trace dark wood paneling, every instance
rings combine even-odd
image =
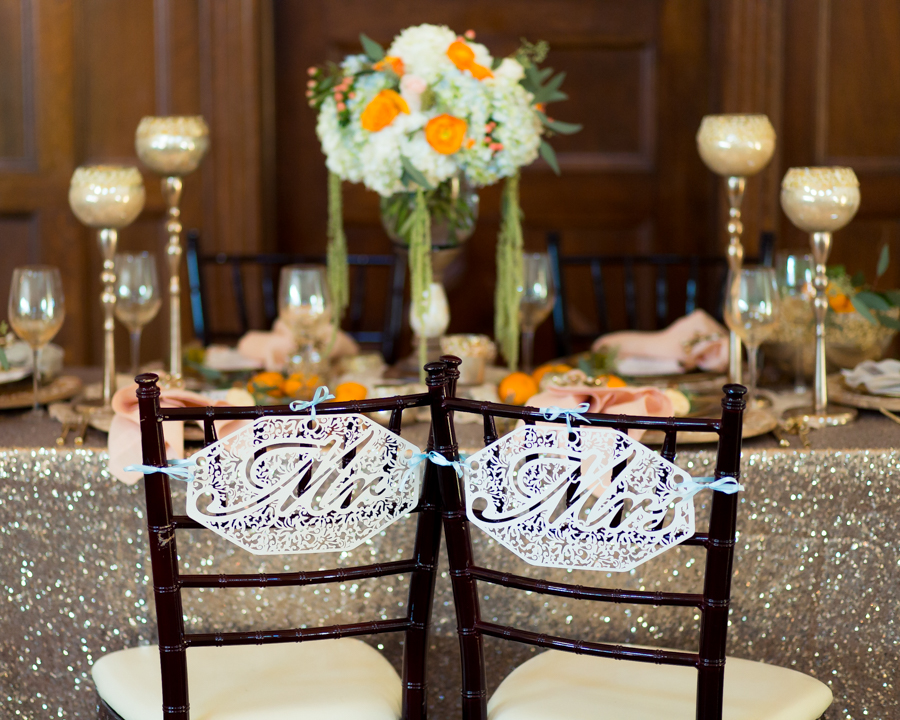
[[[21,161],[26,153],[26,139],[25,96],[24,69],[26,65],[26,58],[30,51],[23,48],[23,34],[24,17],[29,9],[18,0],[0,0],[0,162]]]
[[[0,215],[0,257],[3,257],[3,269],[9,268],[9,272],[0,273],[0,316],[6,319],[11,280],[11,268],[37,262],[37,235],[36,218],[32,215],[14,216]]]

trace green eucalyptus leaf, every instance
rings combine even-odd
[[[10,365],[7,356],[4,349],[0,347],[0,368],[5,371],[10,369]]]
[[[550,120],[545,117],[543,119],[545,126],[557,133],[562,134],[573,134],[578,132],[584,127],[580,124],[570,123],[554,120]]]
[[[550,144],[543,140],[542,139],[540,146],[540,155],[550,166],[556,175],[560,175],[560,169],[555,151]]]
[[[900,330],[900,319],[895,318],[881,314],[877,318],[879,323],[883,326],[895,330]]]
[[[864,272],[860,271],[852,275],[851,282],[854,287],[862,287],[865,283],[865,277]]]
[[[492,70],[497,70],[500,66],[502,62],[503,58],[497,57],[495,57],[492,62],[491,67]]]
[[[553,68],[548,67],[540,70],[536,71],[536,74],[540,83],[543,83],[547,78],[551,76],[553,72]]]
[[[569,97],[567,93],[559,91],[555,91],[545,98],[544,103],[548,103],[567,100]]]
[[[431,185],[426,178],[412,163],[407,157],[401,155],[401,162],[403,170],[417,184],[424,189],[429,190],[433,189]]]
[[[377,62],[381,60],[385,57],[385,52],[383,47],[363,33],[360,33],[360,41],[367,57],[373,62]]]
[[[846,269],[844,265],[835,265],[826,267],[826,273],[827,277],[832,278],[839,278],[847,275]]]
[[[870,309],[880,311],[888,311],[892,306],[886,299],[879,294],[871,291],[861,291],[855,295],[856,297],[861,299],[864,304]]]
[[[888,268],[890,260],[889,244],[884,244],[880,252],[876,270],[876,278],[879,278],[884,275]]]
[[[900,306],[900,290],[886,290],[880,294],[887,299],[892,305],[896,307]]]
[[[864,301],[859,298],[859,293],[851,298],[851,302],[855,310],[864,318],[869,322],[873,324],[877,324],[877,320],[865,304]]]

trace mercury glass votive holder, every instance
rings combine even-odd
[[[784,211],[794,225],[809,233],[815,268],[814,284],[815,288],[814,311],[816,325],[814,406],[791,411],[791,417],[814,427],[845,424],[856,417],[855,409],[828,405],[826,366],[825,321],[828,308],[826,266],[832,243],[832,233],[848,224],[857,212],[860,202],[859,182],[852,169],[841,167],[802,167],[789,169],[782,181],[781,204]]]
[[[140,121],[135,136],[135,146],[138,156],[145,165],[162,176],[162,192],[167,204],[166,230],[168,234],[167,255],[169,267],[169,322],[170,339],[169,376],[167,386],[182,386],[181,304],[180,279],[180,267],[182,255],[180,209],[179,204],[182,191],[182,177],[196,170],[209,148],[209,128],[201,116],[146,116]]]
[[[102,411],[111,413],[111,399],[116,390],[114,338],[116,293],[115,256],[118,230],[130,224],[137,218],[144,206],[145,192],[142,176],[135,166],[96,165],[77,168],[71,178],[69,192],[69,203],[73,212],[82,223],[97,230],[98,241],[103,262],[100,278],[102,286],[100,299],[104,314],[104,356],[102,398]]]
[[[736,277],[741,269],[744,251],[741,240],[743,229],[741,218],[741,207],[747,176],[756,174],[768,164],[774,152],[776,136],[768,117],[762,114],[721,114],[704,116],[696,137],[698,151],[705,164],[714,172],[725,177],[729,206],[729,217],[727,229],[729,237],[727,256],[732,277]],[[741,354],[741,343],[735,332],[730,333],[729,379],[740,384],[742,375]]]

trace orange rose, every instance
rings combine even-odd
[[[384,71],[389,67],[398,76],[404,75],[405,67],[401,58],[394,56],[385,56],[384,58],[373,65],[373,69],[380,71]]]
[[[486,78],[493,77],[491,70],[475,62],[475,55],[473,50],[465,43],[460,40],[455,40],[448,48],[447,55],[458,69],[462,71],[469,70],[475,79],[482,80]]]
[[[426,139],[433,149],[442,154],[449,155],[458,151],[462,144],[467,128],[467,122],[448,114],[443,114],[432,119],[426,124],[425,131]]]
[[[395,91],[388,89],[383,89],[368,104],[361,115],[360,120],[363,128],[371,132],[377,132],[391,124],[394,119],[401,112],[409,114],[409,108],[405,100]]]

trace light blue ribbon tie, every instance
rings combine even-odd
[[[456,461],[447,460],[443,455],[433,450],[428,452],[424,452],[414,456],[409,463],[410,467],[415,467],[428,458],[435,464],[445,467],[452,467],[460,479],[463,475],[463,463]]]
[[[335,399],[334,395],[329,393],[327,386],[319,386],[316,391],[313,397],[310,401],[292,401],[289,406],[292,411],[296,412],[309,409],[311,418],[315,418],[316,414],[316,405],[329,400]]]
[[[542,416],[549,421],[553,421],[564,415],[566,422],[568,432],[572,430],[571,419],[574,417],[589,425],[590,421],[581,414],[589,410],[589,403],[584,402],[573,408],[562,408],[555,406],[551,406],[543,409]]]
[[[168,461],[168,467],[159,467],[139,464],[126,466],[122,469],[127,472],[139,472],[145,474],[163,473],[174,479],[186,482],[192,481],[193,475],[193,471],[197,466],[195,462],[191,460],[185,460],[175,459]]]
[[[701,490],[711,490],[728,494],[734,494],[745,489],[734,477],[724,476],[720,478],[708,477],[690,478],[676,486],[682,497],[686,499],[694,495]]]

